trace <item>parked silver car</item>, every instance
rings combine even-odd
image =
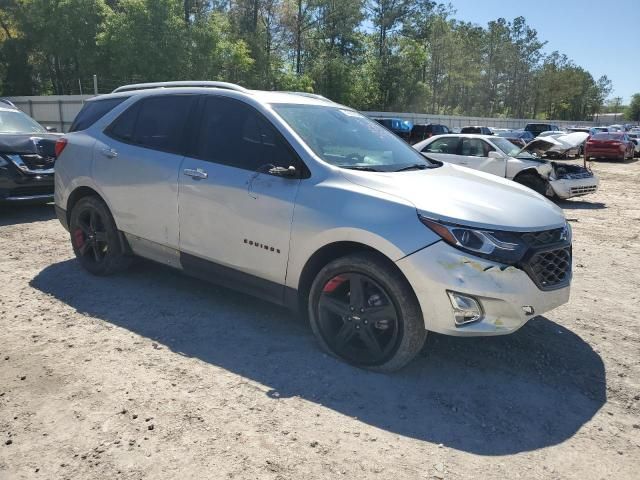
[[[563,136],[572,138],[575,144],[564,142],[552,136],[538,137],[523,148],[517,146],[505,138],[494,136],[468,134],[444,135],[415,144],[414,148],[430,158],[463,166],[509,179],[526,186],[540,194],[552,198],[566,199],[596,192],[598,185],[598,178],[589,170],[579,165],[551,162],[529,152],[540,153],[553,149],[560,155],[572,149],[576,149],[587,138],[588,134],[574,133]]]
[[[72,247],[81,265],[93,274],[106,275],[125,268],[131,255],[146,257],[207,280],[217,282],[308,313],[311,326],[321,346],[334,355],[356,365],[384,372],[402,367],[421,350],[428,330],[458,336],[510,334],[532,318],[568,301],[571,276],[571,231],[560,208],[521,185],[471,170],[427,160],[391,132],[353,110],[316,95],[254,91],[218,82],[177,83],[128,86],[86,102],[96,115],[84,115],[83,129],[68,134],[58,145],[55,199],[59,219],[70,232]],[[113,108],[98,108],[111,101]]]

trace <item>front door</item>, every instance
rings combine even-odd
[[[301,173],[301,164],[290,147],[266,118],[250,106],[241,101],[221,96],[208,95],[204,97],[198,137],[193,154],[185,158],[179,176],[179,209],[181,262],[185,269],[214,280],[229,279],[245,290],[264,298],[281,300],[283,295],[289,249],[290,234],[296,196],[301,176],[285,177],[269,174],[271,168],[294,166]]]
[[[459,157],[458,164],[471,168],[503,177],[505,176],[505,164],[506,160],[503,158],[493,158],[489,157],[489,152],[496,150],[486,142],[480,138],[466,137],[461,137],[461,141],[459,147]]]

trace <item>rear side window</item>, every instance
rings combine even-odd
[[[134,131],[138,115],[140,110],[141,102],[137,102],[120,115],[109,127],[106,132],[108,135],[117,140],[127,143],[133,143]]]
[[[296,166],[300,163],[279,133],[275,129],[264,117],[251,107],[239,101],[221,97],[209,96],[205,101],[195,154],[198,158],[209,161],[251,171],[255,171],[262,166],[271,165],[278,167]]]
[[[459,139],[455,137],[447,137],[445,138],[440,138],[432,142],[428,145],[423,148],[422,152],[439,153],[456,154],[459,142]]]
[[[97,121],[114,108],[129,98],[130,97],[118,97],[114,98],[109,98],[101,100],[96,100],[85,103],[80,112],[79,112],[70,128],[69,132],[81,131],[86,129],[93,125]]]
[[[163,95],[143,99],[135,104],[118,117],[108,130],[107,134],[118,140],[151,149],[175,153],[182,151],[183,135],[189,114],[196,97],[192,95]]]

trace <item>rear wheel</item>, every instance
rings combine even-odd
[[[415,295],[404,277],[384,260],[375,254],[363,253],[347,256],[333,261],[321,270],[314,281],[310,290],[309,315],[312,329],[322,347],[331,354],[354,365],[376,371],[387,372],[397,370],[411,361],[422,348],[427,334],[421,312]]]
[[[122,270],[129,266],[131,259],[123,250],[118,230],[106,204],[100,198],[89,196],[80,199],[73,208],[71,212],[69,224],[72,244],[74,252],[80,263],[86,270],[95,275],[108,275]]]

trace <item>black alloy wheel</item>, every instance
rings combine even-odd
[[[359,252],[339,258],[328,263],[317,275],[311,286],[308,307],[310,323],[318,342],[328,353],[356,366],[380,372],[391,372],[403,367],[416,356],[424,344],[427,333],[419,303],[412,288],[395,264],[376,252]]]
[[[324,285],[318,306],[319,326],[322,336],[330,347],[336,354],[350,362],[361,365],[380,365],[389,359],[397,349],[400,326],[396,309],[387,292],[373,279],[358,273],[348,273],[334,276]]]
[[[131,258],[125,254],[118,230],[106,204],[97,197],[90,196],[81,198],[73,208],[70,215],[69,228],[74,253],[83,267],[91,273],[97,275],[108,275],[124,269],[129,265]]]
[[[89,257],[88,260],[98,264],[104,260],[109,250],[109,245],[103,219],[95,209],[89,207],[84,209],[79,213],[73,234],[74,249],[76,249],[80,257]]]

